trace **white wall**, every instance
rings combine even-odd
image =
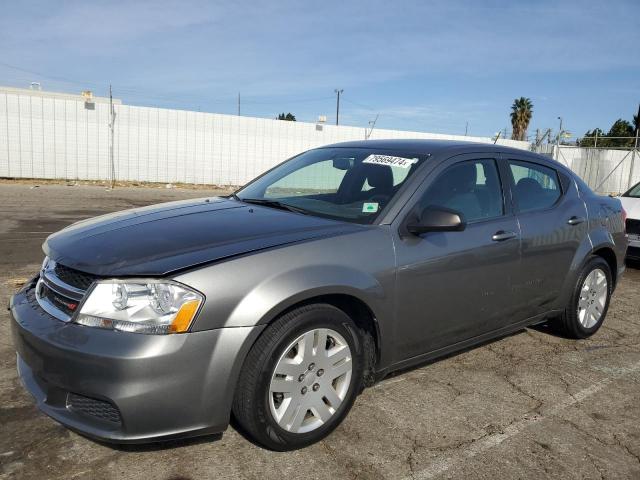
[[[282,121],[259,118],[125,105],[117,104],[115,108],[114,158],[116,179],[123,180],[239,185],[245,183],[267,169],[296,154],[313,147],[343,141],[365,139],[365,128]],[[45,92],[0,88],[0,177],[110,180],[109,145],[109,105],[103,101],[96,102],[93,109],[86,109],[81,97],[56,95]],[[391,130],[375,129],[370,138],[414,138],[453,139],[484,142],[493,142],[489,137],[471,137]],[[501,139],[499,143],[529,150],[529,143]]]

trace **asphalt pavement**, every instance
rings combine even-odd
[[[640,478],[640,269],[628,268],[613,297],[606,323],[595,336],[583,342],[561,338],[543,328],[531,329],[394,376],[363,392],[345,422],[326,440],[297,452],[275,453],[259,448],[230,428],[221,438],[211,437],[147,446],[114,447],[89,440],[64,428],[38,411],[17,378],[8,312],[4,308],[0,314],[0,479],[215,479],[219,478],[278,479],[313,479],[550,478],[574,479],[595,478]],[[41,185],[25,182],[15,184],[5,181],[0,184],[0,299],[5,305],[18,286],[37,271],[43,258],[41,243],[47,235],[75,221],[103,213],[176,199],[214,195],[216,191],[163,188],[118,188],[111,190],[96,186]]]

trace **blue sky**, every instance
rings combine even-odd
[[[25,1],[4,2],[0,19],[0,85],[23,86],[38,80],[46,90],[77,92],[87,88],[102,96],[112,82],[115,95],[126,103],[235,114],[238,93],[242,94],[242,114],[269,117],[291,110],[300,120],[314,121],[320,113],[335,121],[335,87],[344,89],[340,123],[363,126],[379,114],[377,127],[462,134],[468,121],[470,135],[491,135],[506,127],[510,130],[509,113],[514,97],[529,96],[535,105],[530,135],[537,129],[556,128],[561,115],[566,129],[577,135],[597,126],[606,130],[619,116],[630,120],[640,101],[640,1],[384,1],[201,1]]]

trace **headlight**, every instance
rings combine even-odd
[[[201,294],[174,282],[159,280],[123,281],[111,280],[96,283],[73,320],[76,323],[87,326],[139,333],[156,334],[182,333],[187,332],[204,298]]]

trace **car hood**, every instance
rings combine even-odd
[[[627,218],[639,220],[640,218],[640,198],[628,197],[619,197],[620,200],[624,208],[627,213]]]
[[[352,232],[366,227],[359,225],[336,221],[220,198],[208,198],[167,203],[114,213],[79,222],[49,236],[43,246],[46,255],[60,264],[88,273],[100,276],[161,276],[172,272],[238,255],[300,241]]]

